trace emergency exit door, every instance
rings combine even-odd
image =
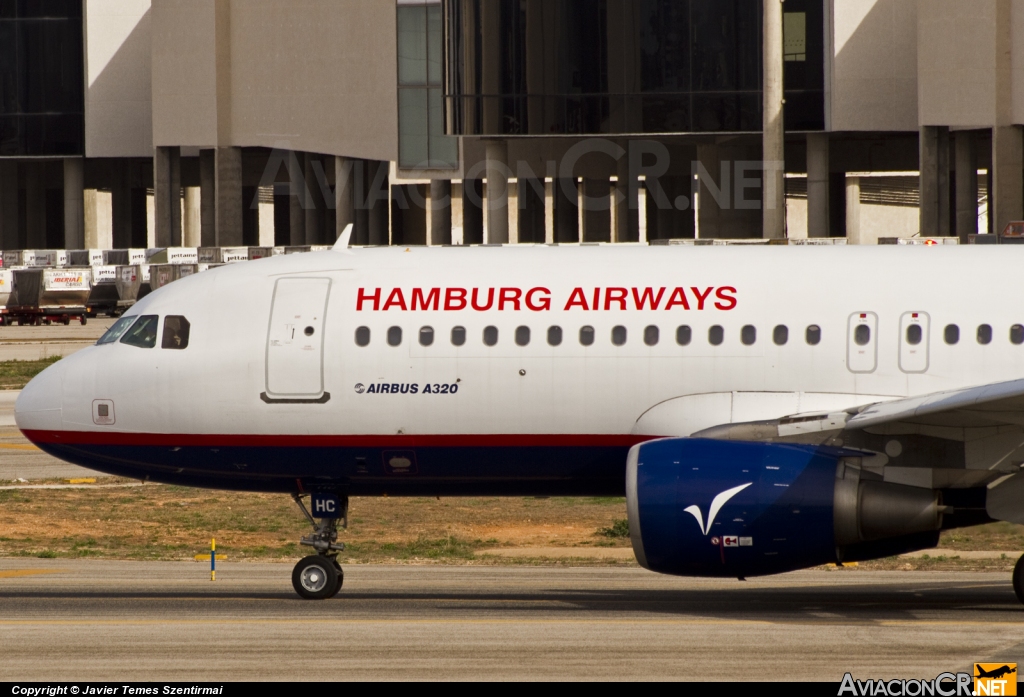
[[[855,373],[869,373],[874,372],[877,366],[877,314],[870,312],[853,313],[848,320],[847,356],[848,369]]]
[[[326,402],[330,397],[324,390],[324,373],[323,368],[325,319],[331,280],[322,278],[287,278],[276,281],[272,304],[266,351],[266,391],[262,396],[266,402]]]

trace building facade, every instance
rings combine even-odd
[[[693,237],[746,238],[777,235],[766,221],[779,193],[771,177],[785,173],[785,235],[871,242],[881,234],[969,235],[996,230],[1024,216],[1024,0],[611,0],[27,0],[0,0],[0,249],[169,246],[300,245],[328,243],[351,222],[357,244],[637,242]]]

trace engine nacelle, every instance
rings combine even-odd
[[[856,453],[833,448],[799,445],[752,443],[670,437],[633,446],[627,461],[627,501],[631,539],[637,559],[644,568],[664,573],[695,576],[752,576],[783,572],[828,563],[874,558],[935,546],[942,523],[942,508],[936,491],[859,478],[861,470],[848,464]]]

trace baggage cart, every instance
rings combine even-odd
[[[70,324],[71,319],[77,319],[83,325],[87,323],[87,312],[86,305],[91,289],[91,268],[41,269],[21,269],[13,271],[13,286],[4,315],[5,324],[34,325],[57,323]]]

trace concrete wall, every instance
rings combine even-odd
[[[146,157],[152,155],[152,116],[150,52],[151,34],[150,0],[84,0],[85,60],[85,132],[87,157]]]
[[[996,79],[995,30],[995,0],[919,0],[918,65],[918,94],[921,125],[947,125],[957,127],[975,127],[990,126],[994,121]]]
[[[155,143],[162,145],[287,147],[296,150],[384,160],[397,159],[397,62],[395,2],[356,0],[155,0],[153,94],[156,117],[153,128]]]
[[[832,3],[834,57],[832,63],[831,104],[831,131],[914,131],[918,129],[917,70],[917,3],[913,0],[827,0]]]

